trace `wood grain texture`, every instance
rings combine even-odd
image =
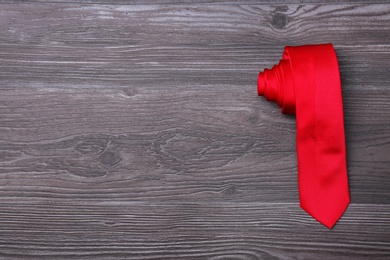
[[[318,225],[313,225],[311,219],[306,217],[293,203],[217,203],[170,203],[158,204],[126,202],[115,203],[110,202],[87,201],[52,203],[47,202],[33,203],[8,203],[1,206],[0,220],[8,226],[2,230],[2,256],[12,260],[32,254],[35,258],[68,259],[100,258],[105,259],[241,259],[327,259],[331,258],[344,259],[385,259],[389,258],[388,241],[390,206],[363,205],[355,204],[351,205],[335,230],[330,231]]]
[[[123,1],[111,2],[95,0],[77,4],[66,1],[51,1],[47,5],[36,1],[0,1],[0,60],[0,258],[7,259],[388,259],[390,255],[390,81],[389,77],[390,51],[390,5],[383,2],[368,5],[363,1],[327,5],[312,1],[301,4],[269,3],[265,1],[198,1],[194,4],[174,1],[134,1],[123,6]],[[256,96],[256,76],[261,69],[279,61],[284,45],[333,42],[339,58],[342,79],[350,188],[352,203],[338,224],[330,231],[315,221],[299,208],[295,146],[295,117],[280,114],[279,107]]]

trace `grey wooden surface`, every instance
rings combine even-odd
[[[0,259],[390,259],[390,3],[369,1],[333,1],[323,4],[318,1],[292,1],[290,5],[280,1],[108,1],[92,0],[77,4],[67,1],[0,1]],[[329,230],[308,216],[299,206],[297,186],[297,166],[295,150],[295,117],[281,114],[277,106],[256,95],[257,73],[265,67],[270,67],[280,59],[284,45],[333,42],[339,58],[343,89],[351,204],[333,230]]]

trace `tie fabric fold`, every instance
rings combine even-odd
[[[300,203],[302,209],[328,228],[332,228],[345,211],[350,202],[346,161],[346,151],[343,108],[340,77],[337,57],[332,44],[318,44],[320,45],[286,46],[281,61],[271,69],[266,69],[258,75],[258,94],[264,96],[267,100],[276,102],[281,107],[282,113],[291,114],[296,114],[296,127],[297,131],[296,138],[298,165],[298,184]]]

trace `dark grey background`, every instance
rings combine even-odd
[[[390,3],[369,1],[326,1],[291,1],[289,5],[279,1],[106,1],[92,0],[76,4],[66,1],[0,1],[0,259],[388,259],[390,255],[390,66]],[[339,58],[343,89],[350,189],[352,203],[333,230],[328,230],[300,209],[297,188],[297,167],[295,147],[295,117],[282,115],[278,106],[256,95],[257,72],[278,62],[284,46],[332,42]]]

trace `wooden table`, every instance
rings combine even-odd
[[[340,3],[336,1],[293,1],[287,4],[282,1],[183,1],[165,0],[125,1],[91,0],[76,4],[69,1],[0,1],[0,259],[390,259],[390,4],[385,1],[361,1]],[[297,163],[295,143],[295,117],[282,115],[277,106],[256,95],[257,72],[278,62],[284,46],[332,42],[339,58],[343,90],[351,204],[333,230],[328,230],[300,209],[297,188]]]

